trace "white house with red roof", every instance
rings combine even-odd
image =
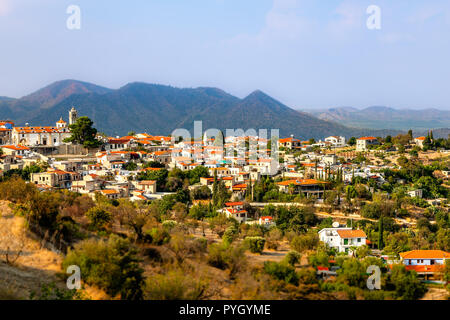
[[[28,147],[21,145],[6,145],[0,147],[2,149],[3,153],[7,155],[18,156],[24,156],[30,153],[31,153],[31,151]]]
[[[319,238],[321,242],[325,243],[328,247],[336,249],[338,252],[342,252],[351,253],[351,248],[366,245],[367,240],[367,236],[363,230],[352,230],[352,228],[325,228],[319,231]]]
[[[227,217],[236,219],[238,222],[242,223],[247,221],[248,217],[248,213],[244,208],[244,202],[230,202],[225,204],[226,208],[222,210],[226,215]]]
[[[357,140],[356,147],[356,151],[359,152],[367,151],[369,146],[372,145],[379,145],[379,143],[376,137],[362,137],[358,139]]]
[[[275,221],[274,221],[273,217],[269,216],[263,216],[259,218],[258,223],[260,225],[264,226],[268,228],[275,225]]]
[[[281,147],[289,149],[293,149],[301,147],[301,141],[300,139],[296,139],[292,136],[288,138],[279,139],[278,142],[278,147],[281,148]]]
[[[426,137],[422,136],[423,137],[418,137],[414,139],[414,142],[418,147],[423,148],[423,144],[426,139]]]

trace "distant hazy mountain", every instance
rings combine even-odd
[[[12,119],[18,125],[29,123],[33,125],[52,125],[62,116],[67,120],[69,109],[74,105],[81,115],[86,115],[92,119],[99,130],[112,135],[122,135],[131,130],[147,132],[153,134],[169,134],[176,128],[192,129],[195,120],[203,120],[203,129],[215,128],[222,129],[280,129],[280,136],[288,136],[292,134],[300,138],[323,138],[330,135],[352,136],[398,134],[399,130],[377,130],[347,127],[338,123],[316,118],[310,114],[294,110],[260,91],[255,91],[242,100],[216,88],[176,88],[169,86],[141,83],[130,83],[119,89],[113,90],[80,81],[64,80],[53,84],[20,99],[0,100],[0,119]]]
[[[52,84],[20,99],[22,102],[26,102],[31,104],[38,105],[42,108],[47,108],[52,106],[75,94],[79,94],[94,93],[102,94],[112,91],[109,89],[92,84],[84,82],[72,80],[62,80],[64,81],[59,81]]]
[[[450,111],[433,109],[415,110],[394,109],[382,106],[374,106],[360,110],[350,107],[333,108],[326,110],[309,110],[308,112],[322,120],[335,121],[347,126],[361,128],[384,129],[394,129],[407,130],[411,129],[420,131],[438,128],[450,128]]]

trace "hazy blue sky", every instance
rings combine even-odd
[[[389,105],[395,107],[433,107],[450,109],[450,0],[180,0],[0,0],[0,95],[20,97],[57,80],[69,78],[86,81],[117,89],[132,80],[186,87],[215,86],[243,98],[255,89],[261,89],[291,107],[300,108],[343,106]],[[68,30],[66,9],[71,3],[81,7],[81,30]],[[381,30],[368,30],[366,9],[371,4],[381,7]]]

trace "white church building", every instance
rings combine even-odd
[[[57,122],[55,126],[36,126],[14,127],[12,131],[11,137],[13,145],[34,146],[50,146],[48,147],[58,146],[63,144],[63,140],[71,136],[69,128],[66,122],[62,118]],[[69,113],[69,125],[75,123],[77,118],[77,111],[73,106]]]

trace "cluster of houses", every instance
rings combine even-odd
[[[400,259],[392,258],[388,256],[381,256],[390,269],[396,264],[403,264],[407,270],[415,271],[420,276],[426,279],[439,279],[445,267],[446,261],[450,259],[450,253],[440,250],[411,250],[413,251],[402,252],[398,255]],[[354,255],[359,247],[366,245],[370,247],[371,244],[367,237],[366,233],[362,230],[356,230],[346,227],[338,227],[339,223],[331,228],[324,228],[319,231],[319,240],[330,248],[336,250],[336,253],[345,253],[349,255]],[[316,273],[320,276],[325,277],[336,275],[336,271],[326,267],[319,267]]]
[[[357,177],[369,179],[383,185],[385,181],[379,165],[357,165],[343,161],[332,150],[348,146],[344,136],[331,136],[317,142],[297,139],[293,136],[277,140],[276,158],[268,146],[268,140],[255,136],[231,136],[215,138],[204,135],[202,139],[180,140],[167,136],[154,136],[144,133],[121,137],[97,137],[105,143],[96,153],[85,156],[60,158],[56,156],[47,156],[39,152],[39,147],[56,147],[64,145],[64,140],[71,135],[69,126],[77,120],[77,110],[73,107],[69,112],[69,123],[61,119],[53,126],[32,126],[16,127],[12,121],[0,121],[0,175],[7,171],[23,169],[34,164],[46,164],[46,171],[30,174],[30,181],[42,191],[57,189],[65,189],[94,197],[99,193],[110,199],[128,198],[132,201],[146,201],[161,198],[169,193],[158,191],[157,181],[136,179],[138,173],[166,169],[193,170],[200,166],[207,168],[210,176],[201,178],[199,183],[189,186],[190,190],[205,186],[212,190],[215,179],[222,182],[232,194],[232,202],[227,202],[221,212],[243,223],[255,223],[268,227],[275,225],[273,217],[267,216],[251,219],[243,201],[245,193],[251,185],[267,175],[281,178],[277,184],[281,192],[323,199],[327,184],[326,179],[338,175],[346,183]],[[353,254],[358,247],[370,244],[364,231],[345,227],[335,226],[319,230],[319,239],[338,253]],[[432,275],[441,270],[446,260],[450,259],[450,254],[439,250],[416,250],[400,254],[400,260],[406,267],[423,275]],[[356,152],[366,152],[380,142],[374,137],[362,137],[356,140]],[[410,197],[422,197],[422,190],[409,190]],[[422,146],[425,136],[413,139],[416,145]],[[148,162],[158,163],[158,168],[142,166]],[[332,152],[313,152],[316,147]]]
[[[280,177],[282,181],[277,183],[281,192],[323,199],[327,184],[325,180],[338,174],[346,183],[357,176],[383,183],[385,178],[378,172],[379,166],[358,166],[340,161],[337,155],[331,152],[314,153],[315,146],[327,151],[347,146],[345,136],[331,136],[317,142],[298,139],[292,137],[278,139],[276,148],[268,148],[269,140],[256,136],[241,136],[209,137],[206,133],[201,139],[178,140],[174,137],[166,136],[155,136],[144,133],[140,133],[122,137],[97,137],[104,142],[98,152],[87,155],[61,158],[56,155],[43,155],[40,148],[56,147],[64,145],[64,139],[70,137],[70,125],[77,121],[78,111],[73,107],[69,112],[69,123],[65,122],[62,118],[52,127],[46,126],[39,127],[33,126],[16,127],[12,121],[0,121],[0,137],[2,153],[0,157],[0,173],[15,169],[22,169],[34,163],[46,163],[48,167],[45,172],[31,173],[31,182],[42,190],[59,189],[67,189],[94,197],[98,192],[111,199],[128,198],[133,201],[157,199],[167,194],[158,190],[156,181],[140,181],[135,178],[139,173],[160,168],[145,168],[141,165],[149,162],[158,163],[160,167],[185,171],[202,166],[208,169],[210,177],[200,179],[199,183],[189,187],[192,189],[203,186],[213,187],[214,177],[223,182],[233,196],[233,201],[242,201],[249,186],[258,181],[264,176]],[[239,206],[233,205],[224,209],[226,213],[243,222],[248,221],[248,215]],[[379,143],[375,137],[357,138],[356,151],[366,151],[370,145]],[[421,197],[421,190],[412,190],[412,196]],[[273,222],[266,218],[262,223],[267,225]],[[296,151],[301,151],[300,159]],[[423,140],[416,138],[417,143]]]

